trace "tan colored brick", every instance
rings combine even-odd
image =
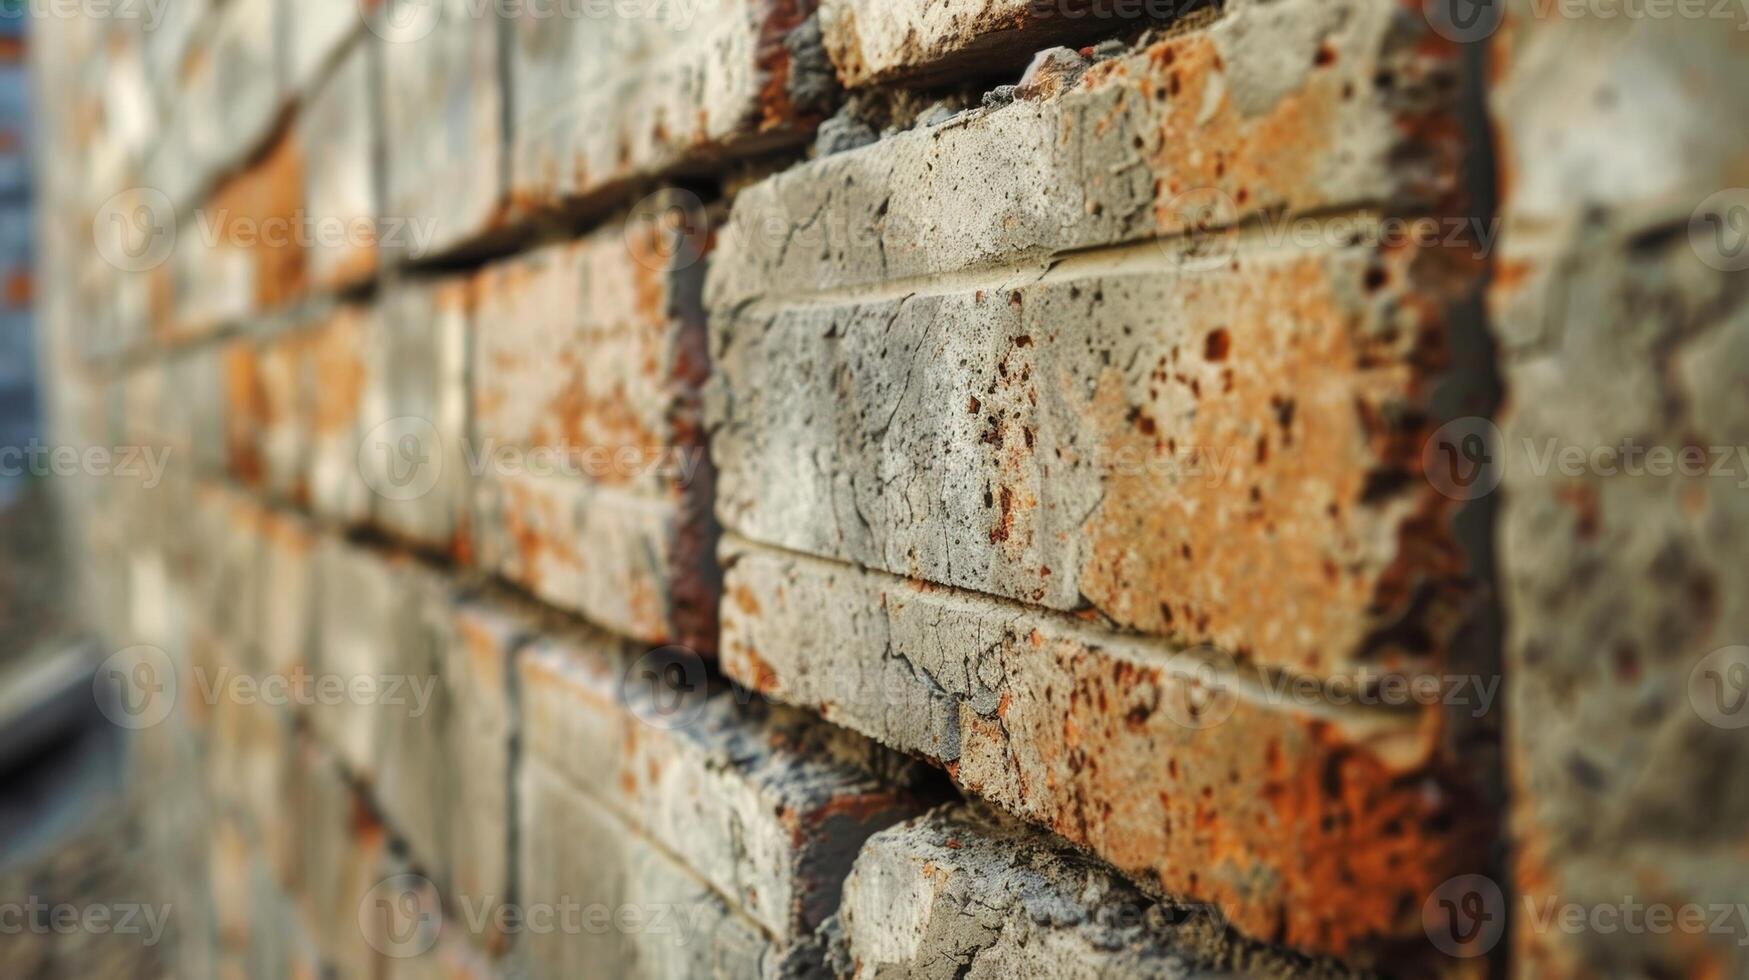
[[[1094,66],[1074,88],[1061,96],[986,108],[791,169],[739,193],[711,274],[708,304],[718,314],[751,301],[792,304],[817,295],[851,298],[908,291],[911,278],[976,270],[1032,269],[1066,253],[1243,222],[1254,215],[1370,208],[1411,216],[1441,205],[1453,192],[1462,140],[1457,118],[1458,51],[1418,19],[1367,0],[1237,5],[1214,23]]]
[[[1432,399],[1451,388],[1446,317],[1473,281],[1441,265],[1446,257],[1410,248],[1240,249],[1218,270],[1187,271],[1170,251],[1144,246],[1016,278],[904,292],[889,299],[779,307],[726,315],[718,325],[721,415],[715,420],[713,454],[721,468],[718,510],[729,529],[757,541],[1062,610],[1095,613],[1121,628],[1224,647],[1267,665],[1311,673],[1438,666],[1469,613],[1471,585],[1450,528],[1459,505],[1421,477],[1421,446],[1442,421]]]
[[[841,743],[861,741],[786,710],[739,704],[733,694],[680,689],[639,672],[660,667],[659,659],[632,656],[634,648],[591,632],[536,640],[521,661],[525,764],[570,784],[673,853],[786,948],[804,941],[836,907],[839,884],[857,845],[870,833],[917,812],[917,803],[902,785],[917,774],[892,765],[900,786],[873,777]],[[550,834],[532,813],[525,816],[524,837]],[[690,660],[699,670],[686,684],[704,684],[702,665]],[[668,712],[657,699],[680,699]]]
[[[469,0],[441,0],[433,4],[394,0],[381,8],[388,21],[413,25],[405,35],[381,23],[376,29],[382,32],[384,141],[386,198],[382,214],[421,223],[429,231],[428,252],[398,248],[391,257],[401,261],[431,258],[470,243],[498,227],[504,221],[504,91],[501,72],[499,4],[480,5]]]
[[[379,265],[377,175],[379,124],[377,47],[362,42],[349,45],[330,76],[307,97],[295,128],[302,159],[306,161],[301,228],[309,240],[309,282],[315,289],[332,289],[356,284],[372,277]]]
[[[845,905],[839,916],[851,977],[1027,976],[1128,977],[1241,976],[1255,978],[1349,977],[1348,971],[1328,962],[1311,962],[1235,938],[1206,910],[1153,902],[1111,872],[1048,835],[975,806],[948,806],[874,836],[865,846],[845,887]]]
[[[995,74],[1005,69],[1016,72],[1039,50],[1055,44],[1076,44],[1172,20],[1194,6],[1172,0],[879,0],[821,0],[820,15],[824,39],[840,80],[850,89],[902,81],[913,85]]]
[[[724,158],[763,152],[800,142],[816,120],[831,85],[823,58],[811,55],[808,25],[815,0],[705,0],[696,4],[571,5],[581,16],[557,18],[524,4],[510,23],[510,70],[513,105],[512,190],[521,208],[599,201],[635,182]]]
[[[703,317],[698,301],[702,268],[652,259],[689,246],[689,235],[672,235],[640,222],[493,266],[481,276],[472,370],[473,454],[488,471],[476,489],[473,512],[477,562],[552,602],[623,634],[654,642],[680,642],[702,649],[714,648],[716,593],[714,521],[709,516],[712,476],[703,438],[699,389],[707,374]]]
[[[1296,948],[1367,960],[1399,940],[1420,941],[1422,900],[1443,880],[1476,867],[1487,822],[1476,801],[1475,772],[1440,745],[1441,732],[1458,723],[1433,712],[1334,709],[1318,698],[1276,697],[1265,676],[1178,658],[1181,648],[1105,631],[1077,618],[730,541],[725,548],[724,670],[777,700],[809,706],[894,748],[938,759],[964,789],[1086,847],[1152,890],[1217,906],[1241,932]]]

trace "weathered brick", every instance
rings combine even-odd
[[[369,358],[358,462],[365,482],[373,492],[372,522],[387,532],[429,549],[464,552],[469,544],[467,511],[471,484],[467,446],[469,410],[467,380],[469,332],[472,328],[474,291],[469,278],[448,278],[437,280],[404,280],[389,286],[384,295],[367,346]]]
[[[370,43],[365,28],[365,18],[376,16],[382,0],[364,0],[351,4],[323,3],[293,3],[280,0],[278,30],[281,47],[280,57],[288,91],[294,95],[304,95],[315,89],[337,62],[348,56],[341,54],[349,47]]]
[[[528,620],[488,600],[469,600],[458,606],[446,637],[445,678],[451,712],[447,731],[451,775],[449,799],[439,802],[450,809],[446,883],[451,894],[476,898],[492,896],[511,901],[514,832],[515,744],[521,730],[516,690],[514,657],[527,638]],[[484,951],[500,955],[512,939],[493,928],[479,935],[470,931],[467,937]]]
[[[302,209],[304,162],[295,139],[282,135],[247,169],[226,180],[201,207],[181,221],[168,266],[171,309],[158,328],[161,340],[174,341],[204,336],[222,327],[241,324],[258,314],[280,309],[305,291],[306,254],[293,228]]]
[[[210,30],[201,37],[184,63],[184,75],[179,81],[178,116],[187,127],[188,152],[198,173],[208,179],[244,162],[262,146],[279,118],[283,89],[276,30],[277,0],[226,0],[213,14]]]
[[[349,46],[331,73],[306,100],[296,126],[301,158],[306,161],[302,228],[309,244],[309,283],[316,289],[343,287],[369,279],[378,267],[377,180],[378,74],[376,46],[360,42]]]
[[[494,266],[481,275],[472,374],[473,455],[488,465],[475,490],[474,519],[477,562],[548,600],[618,632],[654,643],[680,642],[702,649],[714,648],[717,583],[714,522],[709,514],[712,475],[704,444],[699,393],[707,373],[703,316],[698,300],[703,268],[658,256],[685,256],[693,235],[640,222]]]
[[[560,18],[534,5],[519,5],[510,23],[510,73],[513,96],[512,193],[522,208],[600,201],[633,182],[736,156],[762,152],[799,142],[812,127],[830,94],[831,82],[811,19],[815,0],[706,0],[695,4],[569,5],[579,15]]]
[[[1210,675],[1162,642],[1105,631],[1076,617],[1031,610],[1003,601],[731,541],[725,547],[724,670],[779,700],[804,705],[898,749],[939,760],[961,787],[1087,847],[1149,888],[1218,906],[1241,932],[1296,947],[1366,960],[1394,940],[1419,938],[1422,901],[1436,885],[1472,867],[1487,820],[1477,814],[1475,774],[1440,745],[1440,733],[1452,725],[1438,715],[1325,709],[1321,701],[1276,703],[1265,676],[1214,666]]]
[[[377,26],[382,33],[385,199],[383,214],[394,219],[419,222],[429,234],[428,252],[419,253],[402,246],[392,256],[402,261],[433,257],[463,245],[498,227],[504,219],[505,181],[504,87],[501,78],[499,4],[480,5],[469,0],[387,0],[382,9],[387,23]],[[386,25],[395,23],[411,25],[406,35]]]
[[[377,308],[347,305],[336,308],[315,330],[308,348],[307,380],[311,385],[309,406],[309,466],[306,478],[309,507],[319,516],[345,525],[364,524],[368,519],[372,494],[361,473],[359,448],[368,428],[363,426],[366,395],[372,389],[371,371],[382,362],[372,359],[370,343],[380,321]]]
[[[308,498],[306,474],[308,468],[310,431],[307,423],[310,380],[308,373],[310,333],[302,328],[282,331],[260,341],[244,340],[239,343],[254,345],[253,364],[256,389],[254,403],[237,406],[245,411],[239,422],[257,426],[247,439],[252,444],[238,463],[238,475],[255,484],[267,498],[282,502],[301,502]],[[251,451],[260,470],[258,475],[249,471]],[[249,418],[249,409],[259,412],[259,418]]]
[[[382,956],[367,943],[361,928],[361,908],[389,866],[388,836],[331,756],[313,742],[303,741],[297,747],[284,796],[294,836],[291,864],[282,871],[282,878],[323,957],[343,978],[376,976]]]
[[[1036,51],[1057,44],[1079,43],[1165,21],[1198,9],[1198,4],[1166,0],[910,0],[820,0],[820,19],[824,42],[844,86],[851,88],[901,81],[918,84],[994,75],[1024,66]]]
[[[1047,262],[1063,253],[1241,222],[1252,215],[1370,207],[1414,214],[1449,197],[1462,141],[1456,118],[1457,49],[1393,6],[1360,0],[1290,3],[1236,5],[1214,25],[1157,42],[1126,57],[1100,62],[1064,96],[983,109],[787,171],[739,194],[711,275],[709,306],[718,315],[748,301],[791,302],[861,286],[902,295],[912,277]]]
[[[1740,128],[1718,124],[1749,109],[1743,9],[1720,7],[1700,16],[1620,18],[1594,7],[1556,12],[1515,1],[1492,48],[1496,74],[1490,97],[1502,173],[1503,247],[1491,297],[1510,405],[1502,424],[1500,559],[1504,601],[1515,880],[1501,883],[1511,903],[1515,971],[1527,977],[1604,976],[1626,968],[1649,975],[1737,975],[1749,970],[1749,926],[1735,920],[1688,933],[1564,927],[1548,911],[1578,909],[1590,923],[1633,906],[1729,908],[1749,883],[1740,859],[1748,800],[1738,647],[1749,634],[1741,553],[1749,528],[1745,491],[1749,420],[1742,408],[1743,367],[1749,354],[1749,300],[1742,273],[1742,212],[1749,199],[1749,142]]]
[[[1424,438],[1441,423],[1433,397],[1448,390],[1445,315],[1473,281],[1442,266],[1444,256],[1410,248],[1241,249],[1218,270],[1186,271],[1170,251],[1146,247],[1093,260],[1065,262],[1049,273],[905,291],[888,298],[754,309],[725,315],[717,329],[720,386],[712,454],[722,468],[718,508],[727,527],[757,541],[1063,610],[1089,610],[1119,627],[1245,652],[1260,663],[1312,673],[1436,664],[1469,610],[1468,571],[1449,529],[1458,504],[1419,476]]]
[[[259,612],[259,632],[255,640],[261,667],[274,676],[291,677],[309,668],[317,625],[316,593],[320,540],[313,527],[303,518],[288,511],[272,511],[262,514],[258,522],[262,538],[257,567],[247,583],[259,589],[254,601]]]
[[[555,926],[525,935],[516,947],[517,962],[533,976],[700,977],[773,977],[785,975],[771,939],[669,855],[629,829],[596,800],[536,762],[521,769],[519,791],[525,824],[518,838],[525,907],[551,910]]]
[[[643,834],[682,857],[690,868],[787,948],[806,939],[836,906],[839,885],[857,846],[869,834],[918,811],[910,792],[871,775],[833,742],[858,740],[783,709],[741,705],[729,692],[711,696],[639,672],[662,666],[651,654],[635,660],[624,642],[581,631],[571,636],[537,638],[521,661],[525,759],[599,801]],[[669,714],[654,698],[681,698]],[[524,832],[546,834],[537,819]],[[703,684],[701,675],[684,683]]]
[[[1055,976],[1130,977],[1240,976],[1258,978],[1342,977],[1350,973],[1329,963],[1312,963],[1235,938],[1208,911],[1155,903],[1104,867],[1046,835],[978,807],[948,806],[875,835],[864,847],[845,886],[845,902],[838,919],[851,977]]]

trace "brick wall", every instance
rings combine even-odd
[[[1746,445],[1730,391],[1744,379],[1740,279],[1724,236],[1749,214],[1749,141],[1737,129],[1745,41],[1729,18],[1623,18],[1535,3],[1473,9],[1378,0],[679,0],[652,2],[174,0],[161,12],[33,19],[44,176],[42,353],[56,442],[139,458],[65,481],[88,618],[112,655],[110,716],[135,734],[154,855],[175,898],[176,959],[191,975],[494,976],[1499,975],[1736,975],[1744,936],[1562,931],[1536,916],[1545,903],[1724,903],[1741,888],[1741,741],[1727,707],[1741,673],[1735,483],[1547,474],[1520,447]]]

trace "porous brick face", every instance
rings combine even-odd
[[[191,977],[1730,976],[1742,973],[1742,724],[1749,724],[1739,567],[1749,424],[1735,408],[1749,349],[1741,274],[1748,193],[1741,16],[1619,16],[1526,0],[1496,7],[1368,0],[733,0],[594,2],[175,0],[152,25],[96,15],[32,19],[42,213],[35,278],[1,266],[7,316],[34,300],[53,445],[113,449],[134,471],[59,478],[82,608],[104,648],[99,705],[130,731],[149,860],[175,908],[173,964]],[[1596,453],[1629,445],[1702,453],[1704,474],[1603,471]],[[1672,930],[1594,927],[1614,907],[1671,906]],[[0,138],[0,190],[18,187],[23,154]]]

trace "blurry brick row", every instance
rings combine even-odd
[[[1708,16],[1623,20],[1595,9],[1549,18],[1527,2],[1505,4],[1489,104],[1499,137],[1504,242],[1490,298],[1511,405],[1495,435],[1502,460],[1485,475],[1501,483],[1500,563],[1510,606],[1505,654],[1511,690],[1514,858],[1513,968],[1525,977],[1602,976],[1625,969],[1651,976],[1737,976],[1749,972],[1743,923],[1673,929],[1562,929],[1539,922],[1539,910],[1554,907],[1616,912],[1624,902],[1678,912],[1731,908],[1749,885],[1744,853],[1749,763],[1744,694],[1749,691],[1749,608],[1743,604],[1749,515],[1741,456],[1749,438],[1743,395],[1749,372],[1749,135],[1735,122],[1749,106],[1748,13],[1719,7]],[[1546,463],[1558,453],[1593,461],[1581,470]]]

